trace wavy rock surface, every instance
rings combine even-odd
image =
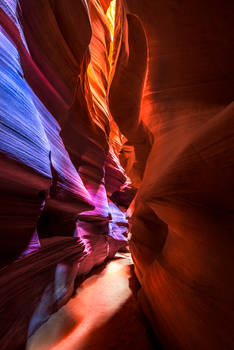
[[[132,219],[132,232],[131,249],[137,275],[142,286],[139,296],[145,311],[150,318],[158,335],[166,349],[232,349],[234,343],[232,325],[234,320],[233,307],[233,297],[234,288],[232,276],[233,262],[233,202],[233,172],[234,168],[233,149],[233,99],[234,70],[233,63],[233,26],[232,22],[233,3],[229,2],[221,3],[217,1],[162,1],[153,1],[128,0],[128,10],[139,17],[145,29],[149,49],[148,76],[141,107],[141,117],[154,136],[154,143],[148,158],[142,183],[134,203],[135,210]]]
[[[95,1],[90,1],[87,6],[85,2],[80,1],[76,4],[72,1],[66,4],[60,3],[17,1],[8,2],[3,1],[1,5],[2,41],[2,72],[3,90],[1,107],[2,109],[3,133],[1,149],[5,160],[15,159],[23,174],[25,166],[47,179],[47,187],[43,188],[38,187],[39,199],[45,207],[40,218],[38,226],[39,236],[64,235],[74,235],[76,230],[76,221],[79,215],[88,222],[100,220],[104,223],[109,221],[109,211],[105,182],[105,167],[113,170],[107,178],[115,174],[116,181],[112,184],[109,180],[108,191],[110,195],[124,184],[126,180],[123,169],[108,156],[108,139],[109,117],[107,106],[103,111],[104,102],[107,98],[107,89],[110,66],[108,58],[110,43],[110,33],[105,13],[101,5]],[[70,33],[75,24],[72,19],[75,13],[79,14],[81,26],[75,41]],[[91,40],[90,17],[93,22],[93,35]],[[59,112],[55,106],[60,103],[64,106]],[[40,213],[40,209],[34,223],[33,234]],[[87,32],[87,38],[79,33],[83,30]],[[49,104],[45,98],[51,93]],[[42,17],[45,25],[39,26]],[[106,69],[100,71],[99,63]],[[44,39],[49,31],[51,36]],[[103,45],[97,46],[98,40]],[[104,60],[98,63],[102,56]],[[15,115],[16,108],[19,115]],[[7,74],[11,79],[6,79]],[[40,88],[44,83],[44,89]]]
[[[41,249],[7,266],[0,271],[1,290],[0,295],[0,304],[1,316],[0,323],[1,327],[0,336],[1,349],[25,349],[27,337],[33,334],[37,328],[47,321],[51,314],[59,309],[70,297],[73,292],[74,280],[76,276],[79,263],[84,256],[84,245],[75,238],[67,237],[56,237],[52,239],[41,239]]]
[[[0,280],[4,281],[7,268],[19,282],[25,268],[31,274],[30,259],[33,268],[43,267],[37,258],[44,254],[43,238],[48,239],[51,255],[45,262],[62,273],[70,294],[76,274],[87,274],[92,268],[126,247],[128,228],[127,217],[131,216],[131,250],[137,276],[141,284],[139,299],[164,347],[175,350],[232,349],[234,342],[232,328],[234,322],[233,307],[234,284],[231,277],[233,268],[233,173],[234,169],[233,148],[233,90],[234,86],[233,17],[233,2],[169,0],[162,1],[120,0],[115,3],[105,0],[0,0],[0,110],[1,124],[0,187],[1,193]],[[40,295],[44,291],[37,289],[32,307],[39,325],[52,312],[54,300],[53,294],[48,289],[48,306],[40,306]],[[76,259],[65,269],[59,265],[67,255],[61,249],[58,260],[51,261],[63,244],[69,244],[69,251]],[[25,275],[23,292],[19,291],[15,306],[25,295],[30,296],[30,284]],[[28,332],[24,330],[17,346],[24,342]],[[32,317],[31,333],[39,327]],[[21,326],[18,318],[15,330],[17,335]],[[5,292],[1,296],[0,303],[4,304]],[[77,256],[77,239],[81,248]],[[12,318],[7,323],[14,329]],[[3,349],[9,347],[4,339]],[[123,211],[129,207],[128,214]]]
[[[95,265],[103,263],[105,259],[114,255],[117,250],[126,246],[127,239],[123,232],[127,231],[127,224],[123,212],[116,207],[114,218],[111,217],[112,205],[109,209],[108,197],[125,185],[127,178],[118,161],[109,156],[109,148],[110,118],[106,100],[110,67],[108,55],[111,41],[106,15],[101,5],[95,1],[86,2],[17,1],[0,1],[0,73],[1,159],[1,249],[1,284],[5,283],[6,275],[20,284],[12,287],[17,295],[17,299],[11,298],[10,317],[6,316],[7,308],[5,288],[1,295],[1,310],[6,319],[5,326],[7,330],[1,338],[1,348],[6,349],[23,347],[28,335],[32,334],[50,315],[55,309],[63,304],[72,293],[74,279],[77,274],[84,274],[90,271]],[[31,300],[28,315],[22,311],[25,299]],[[53,278],[58,279],[58,291],[53,289]],[[69,244],[69,253],[73,258],[72,262],[68,259],[66,244]],[[81,248],[77,256],[77,240],[73,236],[77,236]],[[31,290],[31,273],[35,282],[35,289]],[[45,236],[48,243],[49,250],[43,246]],[[43,294],[47,304],[41,304],[40,299]],[[80,20],[78,29],[75,19],[75,13]],[[15,336],[19,338],[14,345],[11,341]],[[99,69],[99,58],[104,70]],[[118,226],[123,220],[125,228]],[[90,18],[94,23],[91,31]]]

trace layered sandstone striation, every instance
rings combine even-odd
[[[154,136],[154,142],[147,161],[143,179],[134,204],[131,247],[136,272],[142,286],[139,298],[165,348],[172,349],[232,349],[234,343],[232,327],[234,321],[233,306],[234,285],[232,276],[233,262],[233,172],[234,168],[233,147],[233,125],[234,121],[233,96],[234,78],[233,53],[233,3],[214,1],[129,1],[129,11],[139,17],[145,29],[148,45],[149,55],[147,80],[142,103],[141,118]]]
[[[1,345],[2,349],[19,348],[44,321],[70,297],[76,276],[86,274],[95,266],[114,256],[118,250],[127,248],[128,218],[131,224],[130,247],[140,285],[139,300],[164,348],[176,350],[213,349],[232,349],[234,344],[232,326],[234,322],[233,307],[234,286],[232,277],[233,255],[234,136],[233,131],[234,116],[233,97],[234,80],[233,23],[233,2],[169,0],[160,1],[140,0],[0,0],[0,103],[1,133],[0,142],[1,192],[0,281],[12,287],[12,294],[6,297],[7,290],[3,288],[0,298],[1,309],[6,315],[9,304],[13,310],[2,328],[6,329]],[[33,297],[22,327],[22,300]],[[20,340],[13,345],[12,335]],[[32,279],[35,287],[31,292]]]
[[[26,340],[39,326],[71,296],[76,276],[88,273],[92,268],[126,247],[128,227],[125,212],[109,200],[113,193],[121,193],[124,199],[130,183],[117,157],[121,135],[117,128],[110,134],[112,118],[109,111],[107,94],[111,67],[110,59],[111,37],[110,28],[104,7],[97,1],[18,1],[0,1],[0,69],[1,161],[1,258],[1,284],[6,286],[1,291],[1,349],[22,349]],[[7,295],[8,286],[12,292]],[[30,305],[25,309],[25,303]]]

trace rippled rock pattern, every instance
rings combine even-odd
[[[204,1],[152,1],[128,0],[128,10],[139,17],[145,30],[149,54],[147,79],[143,96],[141,112],[141,119],[153,134],[154,140],[146,165],[143,180],[134,203],[134,213],[132,217],[132,233],[131,248],[136,272],[142,286],[139,296],[144,309],[165,349],[193,350],[198,349],[232,349],[234,345],[232,326],[234,322],[233,305],[234,285],[232,276],[234,239],[233,240],[234,150],[234,123],[233,94],[234,83],[233,18],[234,2]]]
[[[234,89],[233,15],[234,6],[232,1],[121,0],[0,0],[0,113],[1,123],[0,150],[1,229],[0,244],[0,281],[12,287],[12,294],[6,297],[6,286],[1,290],[0,305],[3,312],[11,305],[11,312],[2,326],[1,349],[19,348],[25,341],[71,294],[76,276],[85,274],[121,249],[126,249],[128,232],[128,218],[131,225],[130,247],[140,285],[139,300],[164,348],[175,350],[233,349],[234,295],[233,271],[234,121],[233,93]],[[21,300],[32,298],[23,328]],[[41,286],[30,291],[32,283],[29,278]],[[20,335],[18,343],[14,346],[10,339]]]
[[[101,5],[96,1],[41,1],[12,1],[0,1],[0,110],[1,122],[0,155],[1,171],[1,236],[0,241],[1,285],[5,285],[5,289],[1,289],[1,331],[1,349],[17,349],[24,344],[26,339],[57,309],[69,298],[73,290],[74,279],[80,274],[86,274],[96,265],[111,257],[121,248],[126,248],[128,226],[125,213],[113,204],[109,205],[109,197],[115,192],[123,192],[130,184],[109,140],[111,118],[107,104],[107,94],[110,68],[109,53],[111,39],[106,15]],[[12,291],[10,299],[6,297],[8,286]],[[26,299],[29,303],[28,312],[24,311]],[[79,27],[75,18],[79,18]],[[99,47],[94,43],[100,41]],[[13,342],[14,336],[18,341]]]

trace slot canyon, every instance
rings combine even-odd
[[[234,350],[234,345],[234,90],[234,0],[0,0],[0,350]]]

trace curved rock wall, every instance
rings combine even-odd
[[[109,55],[111,38],[106,15],[99,1],[49,1],[5,0],[0,2],[0,111],[1,125],[0,150],[1,181],[0,266],[0,283],[10,285],[13,291],[7,296],[6,289],[2,290],[0,298],[1,317],[1,333],[0,337],[1,349],[22,349],[26,340],[39,326],[72,295],[75,276],[87,273],[96,265],[113,256],[118,250],[126,248],[128,227],[125,213],[109,200],[113,193],[121,193],[123,198],[128,197],[125,190],[129,188],[129,182],[115,152],[115,148],[110,141],[111,116],[108,109],[107,96],[110,67]],[[116,125],[115,133],[120,138],[120,133]],[[25,300],[31,304],[25,309]]]
[[[125,210],[129,207],[132,237],[130,245],[137,276],[141,284],[139,299],[165,349],[181,350],[208,349],[232,349],[234,343],[232,327],[234,321],[233,308],[233,197],[234,193],[233,122],[234,55],[233,50],[233,2],[182,0],[116,0],[114,35],[112,18],[108,12],[110,0],[1,0],[0,5],[0,57],[1,175],[1,234],[0,243],[1,281],[15,271],[31,271],[28,264],[37,267],[31,277],[42,283],[39,291],[33,294],[33,300],[27,319],[30,334],[49,317],[50,313],[66,301],[71,293],[75,276],[87,273],[96,265],[113,256],[117,250],[126,247],[128,227]],[[8,323],[9,333],[14,327],[14,316],[18,319],[14,336],[22,333],[22,323],[14,311]],[[23,289],[18,294],[18,302],[31,285],[26,276],[22,281]],[[2,348],[9,349],[8,339],[13,338],[5,336]],[[44,259],[45,269],[37,266],[37,259]],[[19,301],[14,310],[22,310]],[[12,304],[13,294],[7,305]],[[23,342],[21,335],[18,345]]]
[[[233,2],[205,1],[152,1],[128,0],[128,11],[138,16],[141,20],[146,33],[149,53],[147,82],[144,92],[140,118],[154,135],[154,142],[147,161],[143,179],[134,204],[134,213],[132,217],[132,232],[131,249],[135,265],[135,269],[142,286],[139,296],[145,311],[150,318],[156,332],[166,349],[232,349],[234,342],[232,327],[234,319],[233,308],[233,297],[234,287],[232,275],[233,263],[233,172],[234,168],[233,147],[233,132],[234,112],[232,103],[234,82],[233,49]]]
[[[98,1],[59,2],[19,0],[21,1],[1,1],[1,21],[2,25],[1,40],[3,93],[1,103],[3,130],[1,150],[6,163],[15,160],[18,167],[31,169],[47,181],[47,185],[37,185],[38,197],[44,207],[38,225],[39,236],[44,237],[55,235],[73,235],[77,233],[76,222],[79,216],[82,221],[100,221],[108,224],[110,213],[107,196],[121,189],[126,181],[126,176],[116,157],[109,152],[110,117],[107,104],[107,94],[110,69],[109,54],[111,39],[108,23],[103,7]],[[108,229],[103,236],[103,244],[107,247],[107,241]],[[34,222],[34,231],[40,212],[40,207]],[[76,15],[79,20],[79,29],[74,21]],[[14,199],[19,204],[21,199],[16,195]],[[16,174],[11,173],[12,182]],[[15,233],[20,241],[21,237],[19,233]],[[109,252],[106,247],[106,257]],[[112,184],[111,177],[115,178]],[[106,181],[108,189],[106,193]]]

